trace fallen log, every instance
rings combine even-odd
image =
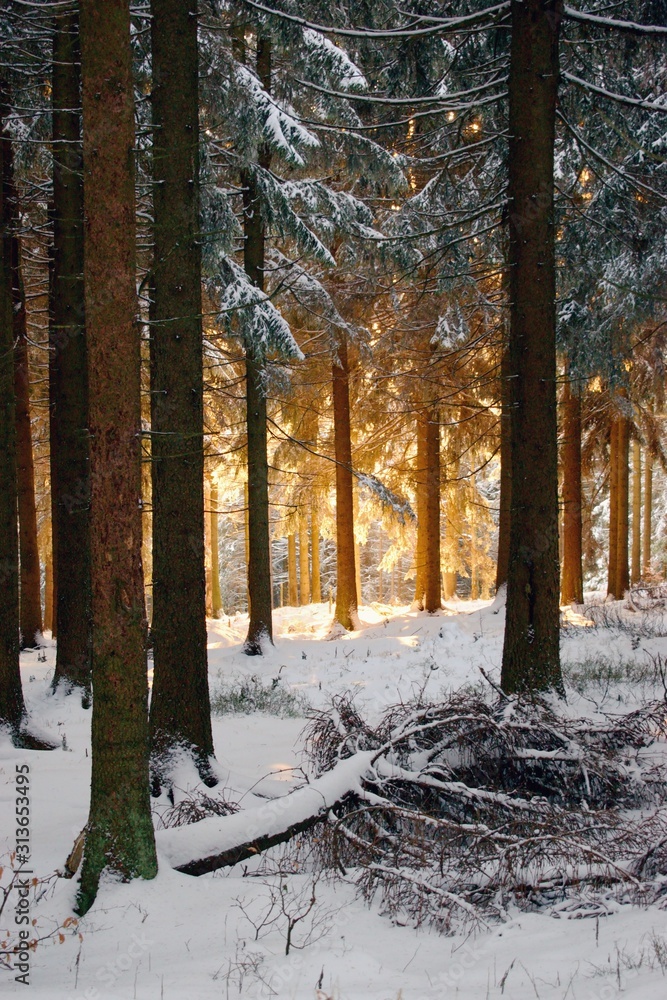
[[[194,876],[199,876],[225,867],[229,867],[288,840],[324,820],[331,809],[347,797],[362,790],[362,781],[369,773],[378,751],[363,751],[340,761],[329,772],[285,795],[229,816],[207,818],[195,824],[156,832],[158,853],[177,871]]]

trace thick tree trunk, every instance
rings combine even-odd
[[[619,462],[618,458],[619,438],[619,419],[614,415],[611,420],[610,435],[609,466],[609,503],[610,507],[608,541],[608,581],[607,592],[608,596],[617,597],[616,584],[618,572],[618,484]]]
[[[342,338],[338,343],[337,358],[332,367],[332,385],[334,420],[334,441],[336,468],[336,528],[337,550],[337,575],[335,621],[349,631],[358,628],[358,604],[355,561],[354,510],[349,391],[349,365],[346,339]]]
[[[507,605],[501,684],[506,692],[562,688],[559,653],[558,475],[556,385],[554,220],[553,215],[555,118],[559,71],[558,43],[563,0],[511,0],[512,30],[509,85],[509,211],[511,435],[512,499]]]
[[[307,508],[301,508],[299,519],[299,593],[301,606],[308,606],[311,602],[310,572],[309,561],[309,540]]]
[[[0,725],[8,726],[16,738],[25,714],[19,667],[19,564],[17,507],[16,436],[14,385],[12,276],[11,265],[11,207],[10,202],[11,172],[11,139],[7,131],[3,129],[0,139],[0,384],[4,388],[0,394]],[[7,110],[7,97],[3,89],[0,93],[0,114],[3,118]]]
[[[248,473],[248,512],[249,554],[248,558],[249,628],[244,647],[245,652],[250,655],[261,654],[263,642],[273,642],[272,621],[271,556],[269,518],[269,485],[267,435],[267,406],[264,357],[260,349],[248,342],[246,346],[246,405]],[[243,190],[244,248],[244,267],[249,278],[260,289],[264,289],[265,228],[261,213],[260,196],[252,171],[243,171],[241,179]],[[271,91],[271,48],[269,40],[259,37],[257,44],[257,73],[266,91]],[[268,149],[262,148],[259,157],[260,166],[268,168],[271,162]]]
[[[212,603],[212,618],[219,619],[223,611],[220,587],[219,542],[219,511],[218,506],[219,500],[218,483],[212,479],[210,495],[210,524],[211,546],[211,561],[212,593],[211,597]]]
[[[424,611],[433,612],[440,609],[442,605],[441,590],[440,545],[440,419],[436,409],[429,409],[425,415],[426,419],[425,447],[426,455],[425,481],[426,505],[426,538],[425,551],[426,561],[424,579]]]
[[[89,527],[90,486],[89,482],[86,342],[85,338],[83,201],[79,29],[77,12],[62,12],[55,16],[53,81],[53,220],[54,242],[51,276],[49,339],[50,448],[55,626],[53,631],[58,637],[53,689],[78,687],[88,701],[91,682],[90,536]],[[65,569],[58,580],[58,560]]]
[[[14,366],[17,436],[17,464],[20,562],[20,627],[22,648],[29,649],[40,647],[42,640],[42,627],[40,571],[35,494],[35,483],[30,410],[30,380],[25,297],[21,273],[19,240],[16,236],[12,239],[13,253],[12,268],[14,316]]]
[[[644,483],[643,539],[642,550],[642,575],[646,576],[651,570],[652,501],[653,489],[653,455],[647,450],[645,456]]]
[[[641,579],[641,446],[639,441],[635,439],[632,447],[633,460],[632,499],[632,546],[631,581],[634,585]]]
[[[44,561],[45,585],[44,612],[44,629],[53,633],[54,613],[54,589],[52,547],[49,543],[45,550]]]
[[[619,419],[618,444],[618,497],[617,520],[617,566],[615,592],[618,599],[622,599],[629,586],[629,478],[629,454],[630,422],[628,417],[622,415]]]
[[[287,537],[288,545],[288,605],[292,607],[298,606],[297,560],[296,539],[296,534],[291,531]]]
[[[424,598],[426,586],[427,540],[427,439],[427,420],[424,412],[421,408],[417,413],[416,429],[417,451],[415,475],[417,516],[417,543],[415,557],[415,582],[414,607],[419,610],[424,610]]]
[[[84,156],[85,261],[84,266],[89,403],[91,509],[90,514],[93,651],[93,690],[91,800],[77,908],[82,915],[94,902],[103,871],[113,878],[155,877],[157,866],[149,797],[147,687],[143,582],[141,558],[140,343],[136,317],[135,263],[134,112],[129,3],[125,0],[106,0],[102,10],[96,0],[82,0],[80,10]]]
[[[562,460],[563,480],[563,561],[561,583],[561,603],[566,604],[583,602],[582,544],[582,500],[581,477],[581,397],[571,391],[570,382],[566,378],[562,406],[563,428]]]
[[[509,562],[510,540],[511,482],[511,396],[509,345],[505,342],[502,349],[501,362],[501,405],[500,428],[500,485],[498,549],[496,572],[496,591],[507,582]]]
[[[321,583],[320,550],[319,515],[316,502],[311,503],[311,550],[312,572],[312,599],[313,603],[318,603],[322,602]]]
[[[150,716],[152,766],[156,779],[166,775],[172,754],[179,748],[193,756],[203,779],[210,780],[210,758],[213,754],[207,660],[203,426],[203,386],[199,164],[197,14],[179,0],[151,0],[153,146],[154,258],[150,338],[153,543],[153,600],[152,633],[154,652],[154,672]]]

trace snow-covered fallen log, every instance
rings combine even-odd
[[[317,779],[283,796],[228,816],[207,818],[195,824],[156,832],[157,849],[173,868],[186,874],[197,876],[230,866],[286,841],[326,818],[329,811],[353,793],[360,792],[363,779],[369,772],[375,752],[363,751],[341,761]]]

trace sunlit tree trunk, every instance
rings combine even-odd
[[[651,564],[652,507],[653,483],[653,455],[646,449],[645,459],[644,476],[644,500],[643,523],[642,566],[642,575],[650,574]]]
[[[349,382],[349,366],[347,344],[343,336],[337,346],[337,358],[332,365],[332,373],[334,424],[334,440],[336,467],[336,528],[337,550],[337,576],[335,620],[346,629],[353,630],[358,626],[358,602],[355,563],[354,510],[350,417]]]
[[[628,417],[622,415],[619,419],[618,446],[618,497],[617,520],[617,568],[615,592],[618,599],[622,599],[629,586],[629,561],[628,557],[629,543],[629,440],[630,422]]]
[[[303,606],[309,605],[311,601],[310,572],[309,563],[309,541],[307,508],[303,508],[300,512],[299,517],[299,581],[300,603]]]
[[[296,535],[291,531],[287,537],[288,543],[288,605],[294,607],[298,606],[297,558],[296,543]]]
[[[0,397],[0,724],[9,727],[16,738],[25,713],[19,666],[19,564],[17,508],[16,435],[13,358],[13,315],[11,259],[11,207],[9,201],[11,174],[11,137],[4,129],[0,138],[0,383],[3,387]],[[2,87],[0,91],[0,114],[4,120],[7,109],[7,95]]]
[[[566,604],[583,602],[582,544],[582,493],[581,470],[581,399],[579,394],[571,392],[570,381],[566,378],[564,386],[562,406],[563,430],[562,457],[563,483],[563,561],[561,581],[561,603]]]
[[[417,452],[415,473],[417,517],[417,543],[415,557],[415,584],[414,607],[423,611],[426,582],[427,546],[427,520],[428,516],[427,509],[427,420],[424,412],[421,408],[417,413],[416,428]]]
[[[210,528],[211,544],[212,612],[212,617],[216,619],[220,617],[223,612],[220,585],[219,540],[219,494],[217,481],[212,480],[210,494]]]
[[[641,576],[641,465],[641,446],[639,441],[634,438],[632,451],[633,457],[632,502],[632,549],[631,580],[633,584],[638,582]]]
[[[140,341],[136,318],[135,204],[134,163],[135,131],[129,3],[125,0],[106,0],[102,9],[96,0],[82,0],[80,9],[84,155],[85,258],[84,268],[89,404],[91,505],[90,510],[93,649],[92,674],[93,690],[91,798],[77,906],[78,913],[86,913],[95,899],[103,872],[112,879],[153,878],[158,870],[150,808],[148,762],[148,699],[141,542],[141,426]]]
[[[501,681],[505,692],[562,689],[559,653],[558,470],[556,388],[554,206],[554,144],[559,65],[558,47],[563,0],[512,0],[509,92],[509,213],[511,437],[512,498],[507,603]]]
[[[321,585],[320,548],[319,514],[316,500],[311,505],[311,552],[312,574],[312,599],[313,603],[318,603],[322,602]]]
[[[607,595],[617,597],[616,584],[618,572],[618,506],[619,494],[618,485],[619,463],[619,420],[614,414],[611,419],[610,436],[609,463],[609,509],[608,554],[608,576]]]
[[[426,522],[424,592],[424,611],[433,612],[441,608],[440,541],[440,420],[438,411],[434,408],[429,408],[425,415],[425,506]]]
[[[83,282],[84,238],[79,31],[77,10],[55,14],[52,82],[53,158],[53,222],[54,240],[51,279],[49,340],[50,352],[50,460],[52,499],[55,628],[58,639],[53,687],[77,687],[88,701],[91,681],[90,533],[89,528],[90,493],[87,425],[88,409],[84,287]],[[59,581],[57,569],[59,558],[64,569]]]

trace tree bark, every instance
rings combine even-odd
[[[618,484],[619,462],[618,458],[619,438],[619,424],[618,419],[614,414],[611,419],[609,461],[609,501],[610,507],[608,541],[608,583],[607,592],[608,596],[617,597],[616,584],[618,572]]]
[[[30,404],[30,379],[25,296],[21,272],[19,239],[15,234],[12,239],[12,273],[14,352],[14,366],[17,438],[17,464],[20,566],[20,618],[21,648],[26,649],[38,648],[42,643],[42,626],[40,572],[35,493],[34,461],[33,457]]]
[[[212,606],[212,617],[216,619],[220,617],[223,611],[220,587],[219,542],[219,527],[218,523],[219,515],[218,503],[219,501],[218,486],[216,481],[212,479],[210,497],[210,524],[211,546]]]
[[[508,589],[501,683],[506,692],[563,689],[559,655],[558,473],[556,387],[554,220],[553,216],[555,119],[559,70],[558,45],[563,0],[511,0],[512,29],[509,84],[509,237],[510,293],[511,465],[512,495]]]
[[[271,557],[269,515],[269,485],[267,435],[267,406],[264,356],[260,349],[248,341],[245,346],[246,362],[246,409],[247,431],[249,555],[248,559],[249,627],[243,650],[250,655],[261,654],[263,642],[273,643],[271,576]],[[241,180],[243,191],[244,265],[247,276],[259,288],[264,290],[265,228],[261,213],[260,196],[253,172],[243,170]],[[271,90],[271,45],[269,40],[259,37],[257,43],[257,72],[266,92]],[[259,153],[259,165],[267,169],[270,164],[270,153],[264,146]]]
[[[618,446],[618,496],[617,519],[617,567],[615,593],[618,599],[622,599],[629,586],[629,562],[628,558],[629,540],[629,440],[630,422],[628,417],[622,415],[619,419]]]
[[[440,553],[440,420],[438,410],[429,408],[425,415],[426,422],[425,435],[426,466],[425,470],[426,528],[424,590],[424,610],[434,612],[442,607]]]
[[[633,443],[632,515],[632,549],[631,580],[633,584],[638,582],[641,577],[641,457],[641,446],[639,441],[635,439]]]
[[[354,512],[349,386],[349,364],[346,338],[342,337],[338,343],[337,358],[332,365],[332,385],[334,420],[334,444],[336,467],[336,513],[337,571],[335,621],[348,631],[358,628],[358,603],[355,561]]]
[[[565,380],[562,406],[563,426],[562,461],[563,477],[563,561],[561,581],[561,600],[562,604],[583,603],[582,538],[581,442],[581,398],[577,393],[572,393],[569,380]]]
[[[297,559],[296,544],[296,536],[292,531],[287,535],[288,547],[288,605],[292,607],[298,606]]]
[[[642,550],[642,574],[645,576],[650,574],[651,564],[652,506],[653,484],[653,455],[647,450],[645,456],[644,483],[643,539]]]
[[[55,629],[58,639],[53,689],[78,687],[87,703],[91,684],[91,640],[90,573],[88,401],[84,295],[83,172],[80,111],[81,103],[78,13],[64,12],[55,15],[52,82],[53,120],[53,223],[54,241],[51,277],[49,338],[50,460],[52,497]],[[65,569],[58,580],[58,560]]]
[[[311,602],[310,572],[309,561],[309,539],[307,509],[305,507],[300,511],[299,520],[299,578],[300,606],[308,606]]]
[[[192,756],[204,781],[212,781],[209,759],[213,754],[207,656],[203,427],[203,385],[199,160],[197,14],[179,0],[151,0],[153,148],[154,256],[150,339],[153,544],[153,598],[152,635],[154,651],[154,672],[150,716],[152,767],[156,781],[166,777],[174,752],[179,748]]]
[[[312,599],[313,603],[321,603],[322,599],[321,586],[320,551],[319,514],[316,501],[311,502],[311,551],[312,573]]]
[[[19,666],[19,564],[17,507],[16,431],[13,359],[13,316],[11,254],[11,214],[10,197],[12,155],[10,134],[3,129],[0,138],[0,379],[3,390],[0,394],[0,724],[8,726],[16,739],[25,713]],[[0,115],[6,115],[8,99],[3,86],[0,92]]]
[[[134,111],[129,3],[125,0],[107,0],[102,10],[96,0],[80,0],[84,166],[85,260],[84,268],[89,406],[91,507],[90,511],[93,654],[92,669],[93,690],[91,799],[77,909],[83,915],[93,904],[103,871],[113,878],[155,877],[157,865],[149,798],[147,688],[143,583],[141,556],[140,350],[135,283]]]
[[[415,476],[416,486],[417,524],[417,543],[415,557],[415,584],[414,607],[419,610],[423,610],[426,585],[427,537],[428,532],[427,525],[427,421],[424,411],[420,409],[417,415],[416,429],[417,453]]]

